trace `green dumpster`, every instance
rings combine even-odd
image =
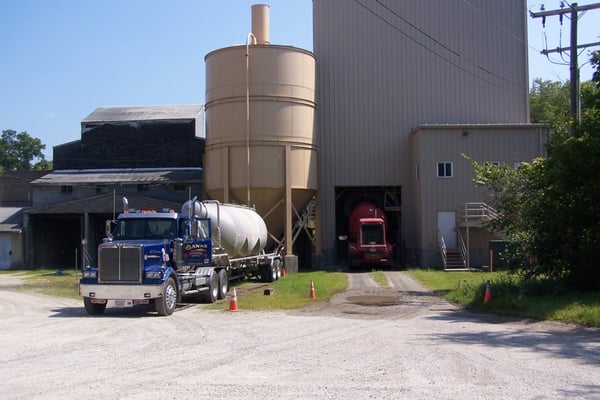
[[[491,270],[495,271],[506,270],[509,268],[509,256],[511,248],[510,242],[502,240],[490,240],[489,244],[490,252],[490,264]]]

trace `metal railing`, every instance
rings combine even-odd
[[[494,208],[485,203],[481,202],[473,202],[471,203],[465,203],[463,208],[461,210],[461,221],[465,223],[468,226],[481,224],[481,223],[500,218],[501,214],[497,212]]]
[[[461,233],[460,230],[457,230],[457,237],[458,247],[460,252],[461,258],[462,263],[464,268],[469,268],[469,256],[465,242]]]
[[[440,253],[442,260],[444,269],[446,269],[447,265],[446,259],[447,249],[445,241],[442,235],[440,230],[438,228],[437,233],[437,235],[438,249]]]

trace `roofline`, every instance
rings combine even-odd
[[[173,121],[194,121],[201,117],[204,111],[205,105],[203,104],[174,104],[170,105],[139,105],[117,106],[99,106],[80,122],[83,128],[86,124],[101,123],[120,123],[127,124],[148,121],[162,121],[166,122]],[[107,118],[105,119],[91,118],[89,117],[100,110],[107,110],[112,109],[117,110],[132,109],[136,108],[152,110],[153,109],[160,109],[167,107],[180,108],[187,107],[191,108],[194,107],[199,107],[198,112],[194,115],[166,118],[154,117],[138,119],[121,119]]]
[[[174,167],[150,168],[110,168],[102,169],[104,168],[94,169],[76,169],[54,170],[50,173],[66,173],[64,174],[73,173],[104,173],[127,172],[145,172],[168,171],[201,171],[204,169],[201,167]]]
[[[434,130],[439,129],[505,129],[528,128],[534,129],[547,128],[550,126],[544,123],[522,123],[478,124],[472,124],[466,123],[464,124],[421,124],[416,126],[411,132],[411,134],[414,134],[421,130],[428,129]]]

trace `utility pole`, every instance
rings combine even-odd
[[[600,3],[596,3],[582,6],[578,6],[576,2],[565,8],[561,5],[561,9],[556,10],[542,11],[536,13],[530,12],[531,18],[542,18],[542,24],[545,25],[545,20],[547,16],[553,16],[558,15],[562,18],[563,14],[570,14],[571,25],[570,30],[571,35],[570,42],[570,47],[562,48],[558,48],[554,50],[544,50],[540,53],[546,55],[553,52],[558,52],[569,51],[570,57],[570,114],[575,126],[579,125],[581,112],[579,99],[580,95],[579,74],[579,69],[577,57],[577,49],[600,45],[600,42],[578,45],[577,30],[578,16],[579,12],[600,8]]]

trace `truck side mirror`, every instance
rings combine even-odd
[[[113,220],[106,220],[105,227],[105,234],[106,238],[112,239],[112,226],[114,222]]]

